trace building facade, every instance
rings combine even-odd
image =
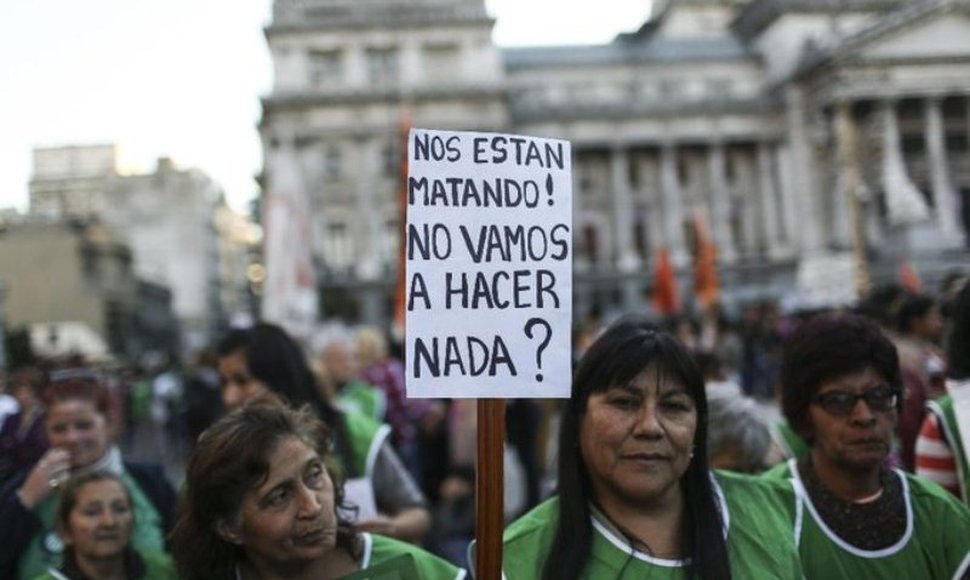
[[[605,45],[498,49],[490,39],[492,24],[482,0],[397,0],[390,2],[330,0],[277,0],[267,37],[277,72],[272,93],[265,99],[261,128],[265,154],[264,192],[273,190],[273,158],[281,152],[299,157],[302,189],[310,202],[322,315],[376,323],[387,322],[397,264],[399,125],[402,118],[421,128],[507,131],[570,140],[574,158],[574,309],[576,315],[645,308],[654,257],[661,247],[668,249],[688,293],[694,239],[702,227],[716,245],[724,300],[785,299],[794,307],[815,305],[812,276],[833,259],[848,258],[854,276],[825,283],[851,287],[892,279],[901,259],[916,263],[929,283],[966,260],[970,200],[970,4],[965,0],[842,0],[694,0],[658,1],[639,27]]]
[[[34,170],[30,184],[30,217],[59,220],[96,218],[114,229],[132,252],[134,275],[152,287],[162,286],[169,289],[172,306],[178,317],[182,349],[192,352],[208,344],[225,324],[227,311],[221,301],[219,224],[215,220],[222,197],[221,188],[200,170],[177,168],[170,159],[160,158],[154,172],[124,176],[116,170],[116,150],[112,145],[39,148],[34,151]],[[226,236],[234,235],[236,228],[228,228]]]
[[[30,329],[35,349],[49,355],[66,355],[74,351],[93,356],[135,354],[137,287],[130,250],[110,229],[102,224],[77,220],[69,221],[31,220],[4,224],[0,239],[0,270],[5,291],[4,310],[5,324],[9,329],[21,328]]]

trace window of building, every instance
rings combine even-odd
[[[326,147],[324,159],[324,167],[325,175],[328,180],[339,180],[342,176],[343,161],[342,156],[342,151],[338,145],[333,144]]]
[[[460,55],[459,48],[456,44],[435,44],[425,46],[423,50],[425,73],[430,81],[447,82],[454,81],[459,74],[460,70],[460,63],[459,59]]]
[[[706,81],[706,89],[708,98],[714,100],[720,100],[729,99],[732,95],[733,86],[730,79],[722,78],[717,78]]]
[[[319,86],[342,82],[344,73],[344,64],[343,53],[338,50],[331,50],[329,51],[314,51],[310,52],[308,65],[309,73],[309,80],[311,84]]]
[[[350,267],[353,262],[353,251],[352,242],[347,224],[342,222],[330,223],[327,229],[326,236],[325,254],[330,267],[336,269],[346,269]]]
[[[397,267],[399,238],[401,234],[398,220],[389,219],[385,222],[384,231],[382,238],[382,249],[381,247],[382,260],[389,268],[392,272]]]
[[[683,85],[680,81],[673,79],[665,79],[660,81],[658,88],[658,97],[661,102],[669,103],[677,100],[683,97],[684,89]]]
[[[385,143],[381,150],[381,164],[383,173],[385,177],[394,178],[399,174],[398,163],[398,152],[393,139],[392,141]]]
[[[372,84],[383,85],[387,85],[396,83],[398,79],[399,69],[399,56],[397,48],[370,48],[366,50],[366,62],[368,79]]]

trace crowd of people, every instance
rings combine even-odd
[[[506,426],[503,572],[508,580],[603,578],[970,578],[970,286],[964,278],[953,280],[937,297],[894,286],[879,287],[853,309],[783,314],[771,302],[749,306],[734,324],[716,308],[700,316],[658,320],[636,315],[578,323],[574,337],[574,373],[569,400],[510,400]],[[161,357],[135,369],[85,365],[82,360],[48,361],[10,370],[0,402],[0,578],[112,579],[116,578],[255,579],[282,578],[461,578],[470,573],[475,529],[475,401],[408,399],[401,355],[379,328],[344,328],[304,345],[277,325],[261,322],[230,330],[185,368]]]

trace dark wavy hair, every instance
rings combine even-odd
[[[898,393],[902,394],[902,381],[897,351],[893,344],[876,323],[860,315],[844,313],[825,313],[803,322],[790,337],[784,346],[780,374],[782,394],[782,410],[790,426],[810,444],[814,439],[809,410],[814,394],[823,383],[847,375],[863,371],[870,366],[884,378]],[[897,398],[897,411],[901,410],[902,397]]]
[[[262,484],[269,475],[269,457],[283,439],[295,437],[307,444],[326,462],[331,441],[330,430],[306,408],[294,410],[275,397],[264,395],[246,402],[242,407],[219,420],[201,435],[188,463],[177,523],[171,537],[173,555],[180,577],[184,580],[235,580],[235,564],[244,557],[244,548],[226,541],[216,531],[217,522],[235,519],[248,491]],[[343,487],[334,479],[336,513],[338,522],[337,547],[358,559],[360,549],[355,528],[340,514],[349,507],[344,504]]]
[[[697,428],[694,440],[694,455],[681,481],[685,497],[685,522],[681,543],[688,560],[688,577],[719,580],[731,578],[722,518],[709,470],[707,444],[707,408],[703,377],[688,351],[668,333],[658,331],[648,319],[629,315],[612,324],[590,347],[580,361],[574,376],[571,397],[563,408],[559,437],[558,488],[559,510],[554,539],[543,570],[543,580],[572,580],[580,577],[589,558],[593,537],[589,502],[595,501],[588,471],[579,447],[579,433],[591,394],[605,391],[611,387],[627,383],[650,365],[658,364],[662,374],[683,383],[694,402],[697,413]]]
[[[345,430],[343,414],[319,394],[315,377],[298,343],[282,328],[271,323],[261,322],[249,328],[230,330],[217,345],[217,353],[220,358],[243,352],[250,373],[266,385],[274,393],[296,407],[309,405],[327,425],[333,429],[335,447],[347,477],[358,476],[350,447],[344,435]]]

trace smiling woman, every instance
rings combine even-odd
[[[252,399],[202,433],[187,467],[185,493],[173,539],[173,553],[181,578],[188,580],[242,580],[280,578],[328,580],[378,568],[400,572],[400,577],[417,577],[430,580],[452,580],[464,578],[466,572],[414,546],[375,534],[360,533],[340,516],[344,509],[354,509],[345,503],[342,486],[334,480],[329,468],[330,431],[307,410],[293,411],[270,394]]]
[[[43,397],[46,406],[45,429],[51,448],[34,464],[11,476],[0,488],[0,577],[29,579],[61,564],[64,545],[55,531],[55,512],[58,491],[68,479],[94,472],[107,471],[120,477],[129,493],[135,518],[132,540],[133,548],[147,552],[162,552],[165,548],[164,538],[174,521],[176,494],[160,465],[136,462],[125,459],[111,441],[109,419],[109,391],[97,378],[86,371],[79,369],[45,386]]]
[[[129,546],[134,525],[134,514],[130,495],[120,477],[108,472],[98,471],[72,478],[63,489],[57,511],[57,530],[65,545],[64,560],[59,569],[51,569],[34,580],[106,580],[118,578],[136,580],[176,580],[175,570],[167,555],[153,552],[140,553]]]

